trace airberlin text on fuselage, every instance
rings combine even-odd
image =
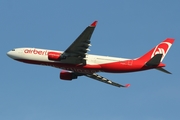
[[[31,54],[44,55],[48,55],[48,51],[47,50],[43,50],[31,49],[25,49],[24,52],[26,54]]]

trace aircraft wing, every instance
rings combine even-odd
[[[63,56],[62,58],[62,62],[73,64],[86,64],[86,60],[85,59],[86,55],[89,50],[89,46],[91,46],[90,41],[90,39],[95,28],[97,23],[97,21],[94,21],[91,25],[86,28],[79,36],[64,52],[62,55]]]
[[[117,87],[129,87],[130,85],[131,84],[122,85],[114,82],[110,80],[99,75],[95,73],[91,74],[90,75],[88,74],[84,76],[86,76],[93,79],[106,83]]]

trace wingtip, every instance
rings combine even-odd
[[[96,27],[98,21],[94,21],[90,26],[92,27]]]
[[[130,84],[126,84],[125,86],[126,88],[130,87]]]

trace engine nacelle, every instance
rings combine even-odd
[[[48,59],[51,60],[59,61],[61,56],[61,53],[57,52],[48,52]]]
[[[73,79],[77,79],[78,76],[74,73],[69,71],[61,71],[60,74],[60,79],[65,80],[69,80],[69,81]]]

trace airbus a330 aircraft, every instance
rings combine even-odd
[[[171,74],[171,73],[164,69],[165,65],[162,61],[170,48],[174,41],[174,39],[172,38],[168,38],[156,46],[151,50],[142,56],[134,59],[121,58],[104,56],[87,54],[91,45],[90,43],[90,39],[98,21],[94,21],[91,25],[87,27],[73,43],[64,51],[59,51],[43,49],[33,48],[17,48],[12,50],[7,53],[7,55],[13,59],[21,62],[40,65],[51,66],[57,68],[63,69],[60,73],[60,79],[64,80],[68,80],[77,79],[78,76],[84,76],[118,87],[129,87],[130,85],[131,84],[122,85],[114,82],[108,79],[97,74],[98,72],[119,73],[123,73],[140,71],[152,69],[156,69],[166,73]]]

